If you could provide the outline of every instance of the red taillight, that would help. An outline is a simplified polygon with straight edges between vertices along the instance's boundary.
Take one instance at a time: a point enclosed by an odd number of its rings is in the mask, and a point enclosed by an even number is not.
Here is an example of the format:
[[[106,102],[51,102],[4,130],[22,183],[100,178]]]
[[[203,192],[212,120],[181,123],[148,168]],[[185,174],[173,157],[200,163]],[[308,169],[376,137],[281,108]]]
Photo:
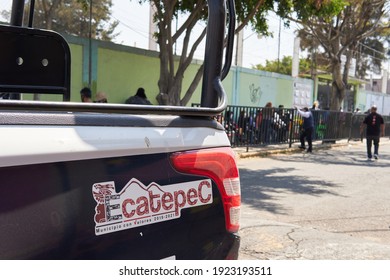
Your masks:
[[[172,154],[171,159],[172,163],[176,170],[188,174],[193,174],[205,176],[212,179],[217,185],[220,191],[222,198],[225,214],[226,227],[229,232],[237,232],[239,229],[240,216],[241,194],[239,177],[239,173],[236,162],[234,153],[231,148],[225,147],[227,148],[218,148],[199,150],[184,152],[179,152]]]

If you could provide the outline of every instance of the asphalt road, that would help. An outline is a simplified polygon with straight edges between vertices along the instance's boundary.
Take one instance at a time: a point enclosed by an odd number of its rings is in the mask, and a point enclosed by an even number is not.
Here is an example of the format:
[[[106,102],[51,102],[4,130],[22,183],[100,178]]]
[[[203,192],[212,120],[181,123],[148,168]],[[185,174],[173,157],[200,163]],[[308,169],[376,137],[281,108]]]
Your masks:
[[[317,150],[312,154],[299,153],[274,155],[264,158],[239,159],[242,194],[241,228],[239,233],[241,237],[241,246],[239,259],[286,260],[296,259],[301,260],[390,260],[390,140],[383,137],[381,141],[379,161],[370,162],[366,160],[365,143],[356,142],[346,146],[323,150]]]

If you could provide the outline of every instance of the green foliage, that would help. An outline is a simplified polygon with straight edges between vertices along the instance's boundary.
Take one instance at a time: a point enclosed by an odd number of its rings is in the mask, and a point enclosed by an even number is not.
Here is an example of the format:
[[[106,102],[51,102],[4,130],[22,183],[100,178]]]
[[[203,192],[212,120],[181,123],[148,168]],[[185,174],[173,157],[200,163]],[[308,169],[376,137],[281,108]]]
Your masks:
[[[344,3],[340,1],[339,6],[343,7],[342,11],[333,17],[312,17],[302,22],[303,28],[298,32],[301,39],[301,47],[316,52],[316,64],[321,65],[329,64],[328,71],[332,73],[332,80],[331,109],[338,109],[345,97],[349,79],[348,70],[354,58],[357,60],[357,73],[359,78],[364,78],[367,68],[374,71],[380,70],[382,57],[369,55],[369,50],[375,50],[375,54],[383,53],[383,39],[379,39],[381,35],[387,32],[389,13],[387,4],[388,0],[345,0]],[[345,56],[344,64],[340,63]]]
[[[281,60],[275,59],[277,60],[266,60],[266,61],[265,65],[259,64],[253,67],[254,69],[271,72],[287,75],[291,75],[292,71],[292,57],[290,56],[284,56]],[[312,63],[310,59],[306,58],[307,59],[300,59],[299,63],[299,67],[300,73],[310,73],[310,70],[312,66]]]
[[[119,22],[111,20],[111,14],[112,0],[55,0],[36,0],[35,3],[33,27],[37,28],[48,29],[63,33],[84,37],[89,37],[89,33],[90,29],[89,25],[90,21],[90,4],[92,1],[92,38],[110,41],[115,38],[118,34],[115,34],[115,29]],[[30,8],[30,1],[27,1],[25,7],[25,25],[27,25],[29,6]],[[10,14],[5,11],[2,11],[2,15],[9,19]]]
[[[80,3],[84,11],[88,11],[90,5],[90,1],[92,0],[77,0],[78,3]]]
[[[358,50],[356,54],[357,63],[356,76],[359,78],[364,79],[366,76],[368,71],[371,71],[377,74],[381,74],[382,66],[382,61],[386,60],[385,53],[386,51],[383,40],[385,38],[377,38],[374,37],[370,38],[366,38],[362,40],[360,45],[358,46]]]
[[[318,17],[330,19],[334,16],[340,13],[348,4],[348,2],[343,0],[309,0],[305,1],[299,0],[294,0],[294,6],[297,13],[297,18],[304,21],[312,17]],[[290,1],[285,1],[288,2]]]
[[[278,15],[285,19],[285,25],[289,25],[289,18],[294,16],[301,20],[305,20],[313,16],[332,17],[340,12],[348,3],[344,0],[243,0],[235,2],[236,13],[238,21],[250,26],[253,30],[259,34],[266,36],[273,35],[269,33],[267,18],[269,12],[273,11]],[[179,1],[175,1],[168,1],[170,6],[174,2],[175,5],[171,20],[173,19],[179,14],[190,14],[196,5],[205,5],[206,0],[191,0]],[[137,0],[138,3],[142,4],[152,2],[162,11],[166,11],[167,1],[155,0]],[[198,20],[207,20],[207,8],[205,8],[199,16]],[[82,2],[86,0],[78,0]]]
[[[152,2],[156,8],[157,14],[154,19],[157,24],[159,29],[156,36],[160,49],[160,78],[158,82],[160,92],[166,93],[163,100],[159,100],[159,104],[174,105],[186,105],[190,97],[201,79],[201,67],[196,74],[193,82],[182,97],[182,80],[186,69],[191,61],[196,48],[202,39],[202,37],[195,38],[195,44],[190,44],[190,37],[192,35],[192,30],[198,21],[206,20],[208,11],[206,0],[135,0],[140,4],[144,4]],[[268,14],[271,10],[284,19],[284,24],[288,26],[291,19],[295,18],[306,20],[314,15],[325,15],[331,18],[342,8],[345,0],[243,0],[239,1],[235,1],[236,15],[237,20],[236,33],[243,29],[245,26],[249,26],[257,33],[266,36],[272,36],[268,27]],[[183,45],[180,62],[180,65],[175,65],[174,60],[173,45],[179,40],[183,40]],[[172,22],[178,15],[187,15],[188,17],[184,24],[178,27],[176,33],[173,31]],[[288,59],[279,64],[279,72],[282,67],[285,74],[290,74],[292,71],[287,69]],[[162,96],[158,94],[158,99]]]

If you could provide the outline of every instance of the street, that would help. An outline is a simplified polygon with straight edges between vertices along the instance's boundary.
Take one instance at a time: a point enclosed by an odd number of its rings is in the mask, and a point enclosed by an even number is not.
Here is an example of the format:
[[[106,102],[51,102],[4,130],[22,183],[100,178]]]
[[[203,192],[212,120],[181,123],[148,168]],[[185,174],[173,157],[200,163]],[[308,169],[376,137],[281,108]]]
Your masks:
[[[240,259],[285,260],[297,259],[302,260],[375,260],[390,259],[390,140],[382,137],[379,151],[380,157],[378,161],[367,162],[365,143],[356,142],[340,147],[324,150],[317,150],[311,154],[299,153],[274,155],[264,158],[239,159],[238,164],[240,169],[242,196],[241,228],[239,233],[241,237]]]

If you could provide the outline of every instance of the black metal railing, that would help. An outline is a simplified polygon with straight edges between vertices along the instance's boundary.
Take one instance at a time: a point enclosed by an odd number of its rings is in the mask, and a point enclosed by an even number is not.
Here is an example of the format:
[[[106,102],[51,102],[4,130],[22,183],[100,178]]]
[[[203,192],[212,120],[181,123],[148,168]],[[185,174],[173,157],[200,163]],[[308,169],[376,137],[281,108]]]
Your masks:
[[[287,144],[291,147],[293,143],[299,142],[300,134],[302,128],[303,120],[296,110],[291,108],[272,108],[258,107],[236,106],[228,106],[225,111],[216,117],[217,121],[221,123],[224,127],[232,147],[257,147],[266,145]],[[362,140],[364,136],[360,134],[360,126],[366,114],[356,114],[349,112],[345,112],[322,110],[312,110],[315,126],[313,137],[313,141],[334,142],[341,139],[354,140]],[[385,136],[390,136],[390,116],[384,116],[385,124]],[[200,104],[191,104],[196,108]]]

